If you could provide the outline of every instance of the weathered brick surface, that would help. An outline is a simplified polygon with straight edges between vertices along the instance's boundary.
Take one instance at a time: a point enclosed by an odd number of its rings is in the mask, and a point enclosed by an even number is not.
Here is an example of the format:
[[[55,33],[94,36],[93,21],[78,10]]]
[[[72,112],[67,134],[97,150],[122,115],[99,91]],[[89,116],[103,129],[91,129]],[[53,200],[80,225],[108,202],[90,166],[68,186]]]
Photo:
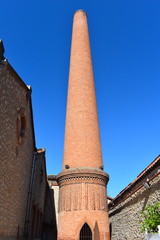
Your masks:
[[[19,78],[19,77],[7,62],[0,64],[0,134],[0,154],[1,158],[0,165],[1,163],[0,170],[1,185],[0,204],[1,208],[0,221],[0,233],[1,239],[10,236],[13,240],[17,235],[18,229],[19,227],[19,237],[23,232],[25,217],[27,198],[30,175],[34,149],[33,132],[31,121],[31,114],[30,101],[27,95],[29,91],[27,87]],[[26,114],[26,130],[23,144],[18,144],[17,133],[17,122],[18,112],[22,106],[25,110]]]
[[[145,236],[140,227],[141,223],[141,217],[140,212],[144,209],[147,204],[152,204],[158,201],[160,201],[160,175],[157,175],[151,182],[150,180],[151,188],[147,189],[144,186],[137,191],[128,198],[113,208],[113,209],[109,210],[109,216],[111,227],[111,240],[120,240],[124,239],[131,240],[136,240],[134,239],[140,240],[145,239]],[[139,186],[143,184],[143,182],[142,181],[139,185]]]
[[[93,77],[91,55],[90,50],[88,30],[86,14],[82,11],[78,11],[74,16],[71,51],[70,68],[69,79],[68,94],[67,107],[66,122],[64,150],[63,169],[65,169],[65,165],[69,165],[71,168],[85,166],[99,168],[102,164],[102,160],[100,140],[99,131],[97,111],[96,104],[96,100],[94,86],[94,81]]]
[[[78,172],[71,170],[71,175],[69,169],[67,175],[67,170],[58,175],[58,182],[60,187],[59,204],[59,212],[58,233],[59,231],[58,239],[74,239],[78,240],[80,231],[83,226],[85,222],[90,226],[92,232],[93,238],[98,240],[105,239],[109,239],[108,218],[108,212],[106,198],[106,183],[108,176],[104,172],[102,173],[97,171],[86,169],[77,169]],[[98,235],[98,238],[95,237]]]
[[[86,13],[81,10],[75,13],[73,25],[72,40],[69,78],[66,123],[64,148],[63,171],[58,176],[57,180],[60,187],[59,192],[59,205],[58,228],[58,240],[78,240],[81,229],[86,222],[89,226],[92,233],[93,239],[100,240],[109,240],[108,214],[106,200],[106,186],[108,179],[108,175],[99,169],[103,165],[102,160],[100,138],[97,113],[93,74],[88,30]]]
[[[59,212],[63,211],[92,210],[96,210],[107,211],[106,192],[106,186],[108,179],[108,175],[100,170],[89,169],[84,168],[78,169],[74,170],[67,170],[63,172],[58,175],[58,182],[60,186],[59,207]]]

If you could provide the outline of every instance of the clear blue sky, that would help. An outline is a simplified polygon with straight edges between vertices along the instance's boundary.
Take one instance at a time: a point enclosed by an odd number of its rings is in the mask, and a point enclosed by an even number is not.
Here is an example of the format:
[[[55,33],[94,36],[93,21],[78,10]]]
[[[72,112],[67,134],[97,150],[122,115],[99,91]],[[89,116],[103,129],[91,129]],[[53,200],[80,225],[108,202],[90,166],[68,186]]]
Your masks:
[[[38,148],[46,148],[47,170],[49,174],[56,174],[60,172],[62,163],[66,102],[72,23],[73,13],[79,9],[83,9],[87,12],[91,44],[95,80],[101,137],[103,157],[105,169],[110,175],[110,181],[108,185],[108,194],[113,198],[136,177],[139,173],[159,155],[160,143],[160,72],[160,0],[154,0],[111,0],[101,0],[97,1],[91,0],[11,0],[0,0],[1,23],[0,28],[0,38],[4,40],[5,50],[5,56],[26,84],[31,85],[33,90],[32,99],[33,105],[36,142]]]

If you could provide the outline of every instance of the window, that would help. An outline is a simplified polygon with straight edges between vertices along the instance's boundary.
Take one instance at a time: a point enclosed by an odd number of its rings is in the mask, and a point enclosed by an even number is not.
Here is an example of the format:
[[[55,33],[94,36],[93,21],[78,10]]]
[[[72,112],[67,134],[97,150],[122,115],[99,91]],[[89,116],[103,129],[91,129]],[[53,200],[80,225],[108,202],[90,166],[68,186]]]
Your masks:
[[[26,113],[24,108],[21,108],[18,114],[17,123],[17,135],[19,144],[22,144],[24,140],[24,138],[26,131]]]
[[[80,236],[79,240],[92,240],[92,232],[88,224],[86,222],[81,229],[80,232]]]

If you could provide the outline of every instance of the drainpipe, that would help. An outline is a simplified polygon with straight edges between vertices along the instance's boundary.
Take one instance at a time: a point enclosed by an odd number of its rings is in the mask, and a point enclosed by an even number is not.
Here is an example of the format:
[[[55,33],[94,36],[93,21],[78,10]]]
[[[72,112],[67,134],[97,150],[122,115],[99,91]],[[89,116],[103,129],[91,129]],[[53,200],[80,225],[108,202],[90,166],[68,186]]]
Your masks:
[[[26,215],[25,219],[24,232],[24,240],[27,240],[28,238],[28,230],[30,221],[31,207],[32,201],[32,197],[34,182],[35,171],[36,163],[37,156],[37,152],[34,152],[34,155],[32,163],[32,167],[30,181],[29,189],[28,193],[27,202]]]

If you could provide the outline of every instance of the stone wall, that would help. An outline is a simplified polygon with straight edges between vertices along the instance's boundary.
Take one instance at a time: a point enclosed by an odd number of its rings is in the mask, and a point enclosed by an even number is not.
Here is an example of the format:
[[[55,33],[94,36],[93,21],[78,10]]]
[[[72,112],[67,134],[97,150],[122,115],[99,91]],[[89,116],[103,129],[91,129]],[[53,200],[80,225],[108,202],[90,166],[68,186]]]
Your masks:
[[[1,186],[0,203],[1,207],[0,222],[0,239],[20,239],[23,233],[25,220],[27,201],[28,190],[29,186],[32,162],[35,148],[34,141],[34,133],[32,123],[32,117],[30,95],[31,91],[23,82],[6,60],[0,63],[0,133],[1,131],[0,140],[0,154],[1,158],[0,165]]]
[[[140,240],[145,239],[145,234],[141,230],[141,213],[148,204],[152,204],[160,200],[160,179],[159,164],[155,167],[156,168],[145,173],[145,176],[140,179],[132,185],[118,195],[118,199],[112,202],[109,206],[109,214],[110,224],[111,236],[111,240],[120,240],[124,239],[131,240],[136,240],[134,239]],[[148,182],[150,186],[147,190],[143,184],[144,182]]]

